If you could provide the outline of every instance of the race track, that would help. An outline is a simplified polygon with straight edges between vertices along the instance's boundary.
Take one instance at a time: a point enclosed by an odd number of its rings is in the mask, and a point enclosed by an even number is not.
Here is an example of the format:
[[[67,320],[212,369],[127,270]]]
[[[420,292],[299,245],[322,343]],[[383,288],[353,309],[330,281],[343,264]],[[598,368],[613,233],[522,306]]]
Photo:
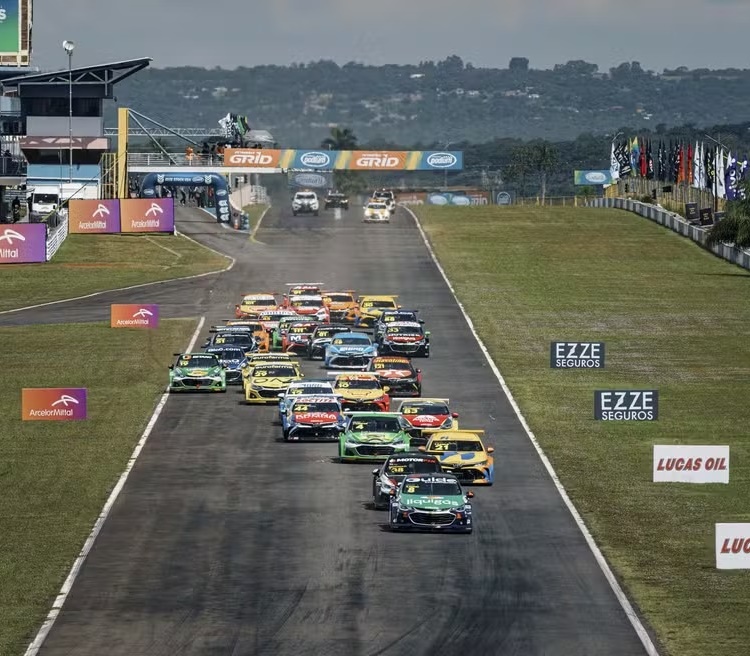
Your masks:
[[[496,447],[496,485],[476,489],[474,535],[394,535],[385,530],[387,514],[369,509],[372,465],[344,465],[333,462],[336,444],[288,444],[281,442],[275,407],[246,407],[236,387],[224,395],[172,395],[76,582],[64,608],[40,653],[44,656],[173,656],[177,655],[296,656],[447,656],[471,654],[512,656],[636,656],[645,651],[507,401],[410,218],[400,210],[390,225],[363,225],[355,208],[339,221],[329,212],[318,218],[271,211],[253,243],[244,235],[221,228],[205,212],[180,211],[179,230],[238,259],[231,272],[192,281],[172,283],[55,306],[56,321],[108,320],[110,302],[161,303],[164,316],[207,315],[206,327],[231,317],[234,304],[245,291],[283,291],[287,282],[323,281],[328,288],[354,288],[361,292],[400,294],[403,307],[419,307],[432,335],[433,358],[419,361],[424,371],[424,396],[449,397],[463,428],[486,428],[489,444]],[[49,309],[0,316],[0,325],[51,320]],[[318,363],[304,364],[308,375],[325,375]]]

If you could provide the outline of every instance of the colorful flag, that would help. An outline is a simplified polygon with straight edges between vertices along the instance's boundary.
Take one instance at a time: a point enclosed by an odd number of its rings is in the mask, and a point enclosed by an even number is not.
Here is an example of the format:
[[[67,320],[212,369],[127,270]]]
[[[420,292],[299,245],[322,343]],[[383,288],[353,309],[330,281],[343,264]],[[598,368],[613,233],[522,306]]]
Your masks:
[[[616,150],[616,154],[619,164],[619,168],[620,178],[624,178],[631,175],[630,155],[628,149],[628,143],[627,140],[623,143],[618,144]]]
[[[737,162],[730,151],[727,156],[727,161],[725,175],[725,180],[726,198],[731,201],[736,200],[738,196],[739,180],[739,176],[737,166]]]
[[[692,145],[689,141],[687,149],[687,155],[685,163],[685,182],[689,184],[693,183],[694,176],[693,165],[694,153],[692,147]]]
[[[655,178],[654,161],[651,142],[650,138],[647,142],[646,155],[646,165],[647,167],[646,176],[649,180],[653,180]]]
[[[725,174],[724,154],[723,149],[717,148],[716,153],[715,175],[716,177],[716,196],[719,198],[726,199]]]
[[[684,152],[682,144],[679,144],[676,150],[676,182],[679,184],[684,182]]]
[[[705,161],[706,177],[705,188],[713,193],[715,192],[715,180],[714,157],[714,150],[711,148],[706,148],[704,157]]]
[[[647,177],[647,144],[645,139],[641,139],[640,147],[639,152],[639,166],[640,176],[644,178]]]
[[[630,160],[631,164],[632,176],[635,177],[638,175],[640,168],[640,149],[637,136],[630,140]]]
[[[620,165],[619,161],[617,157],[617,149],[614,139],[611,144],[610,167],[610,172],[613,182],[618,180],[620,177]]]

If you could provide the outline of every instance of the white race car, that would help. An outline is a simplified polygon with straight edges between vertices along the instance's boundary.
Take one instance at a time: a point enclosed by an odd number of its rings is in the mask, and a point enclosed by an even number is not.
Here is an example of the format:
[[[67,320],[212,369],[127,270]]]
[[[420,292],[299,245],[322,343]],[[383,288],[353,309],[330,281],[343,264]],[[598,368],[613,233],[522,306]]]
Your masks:
[[[390,211],[386,203],[380,202],[370,201],[365,207],[363,222],[368,223],[390,223]]]

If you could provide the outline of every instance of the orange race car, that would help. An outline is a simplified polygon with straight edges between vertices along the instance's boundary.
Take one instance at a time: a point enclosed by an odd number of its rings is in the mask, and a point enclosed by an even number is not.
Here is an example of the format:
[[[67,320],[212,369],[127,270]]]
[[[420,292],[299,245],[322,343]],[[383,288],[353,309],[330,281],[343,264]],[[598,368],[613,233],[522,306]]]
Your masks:
[[[354,290],[343,290],[339,291],[323,291],[322,294],[324,302],[329,310],[331,322],[337,322],[345,320],[346,318],[353,309],[358,307]]]
[[[246,326],[251,328],[253,337],[255,338],[258,345],[258,351],[262,353],[270,351],[270,334],[261,322],[257,320],[230,320],[226,322],[226,326]]]
[[[256,316],[261,312],[277,308],[278,304],[274,294],[272,293],[250,293],[244,295],[241,303],[235,306],[235,315],[237,319],[251,318]]]

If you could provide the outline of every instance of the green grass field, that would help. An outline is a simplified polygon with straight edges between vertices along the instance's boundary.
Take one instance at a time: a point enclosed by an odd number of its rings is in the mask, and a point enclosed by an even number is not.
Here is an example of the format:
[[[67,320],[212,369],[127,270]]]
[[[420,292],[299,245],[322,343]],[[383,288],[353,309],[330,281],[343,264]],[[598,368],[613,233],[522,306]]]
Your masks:
[[[243,210],[249,217],[249,226],[251,235],[256,229],[261,217],[268,208],[268,205],[262,204],[252,204],[244,207]]]
[[[131,453],[168,381],[167,368],[173,352],[187,346],[197,321],[187,320],[161,320],[158,330],[113,330],[106,324],[52,325],[0,329],[3,346],[4,379],[0,394],[0,525],[0,656],[20,655],[43,619]],[[25,387],[88,387],[89,420],[68,422],[20,421],[20,388]],[[55,356],[49,352],[49,344],[55,343]],[[87,340],[79,338],[83,329]]]
[[[0,265],[0,311],[51,301],[74,297],[109,289],[176,278],[224,269],[229,264],[229,260],[180,235],[77,235],[69,235],[51,262],[41,264],[11,265]]]
[[[675,656],[707,656],[747,653],[750,636],[750,572],[715,570],[714,522],[750,521],[746,503],[750,496],[750,403],[750,274],[717,258],[670,231],[625,211],[576,208],[424,208],[417,210],[439,258],[542,445],[602,549],[666,647],[665,652]],[[730,485],[652,484],[652,444],[679,444],[730,444]],[[594,422],[593,390],[619,387],[660,389],[660,418],[654,423]],[[605,341],[607,350],[606,370],[592,371],[550,370],[549,347],[553,340]]]

